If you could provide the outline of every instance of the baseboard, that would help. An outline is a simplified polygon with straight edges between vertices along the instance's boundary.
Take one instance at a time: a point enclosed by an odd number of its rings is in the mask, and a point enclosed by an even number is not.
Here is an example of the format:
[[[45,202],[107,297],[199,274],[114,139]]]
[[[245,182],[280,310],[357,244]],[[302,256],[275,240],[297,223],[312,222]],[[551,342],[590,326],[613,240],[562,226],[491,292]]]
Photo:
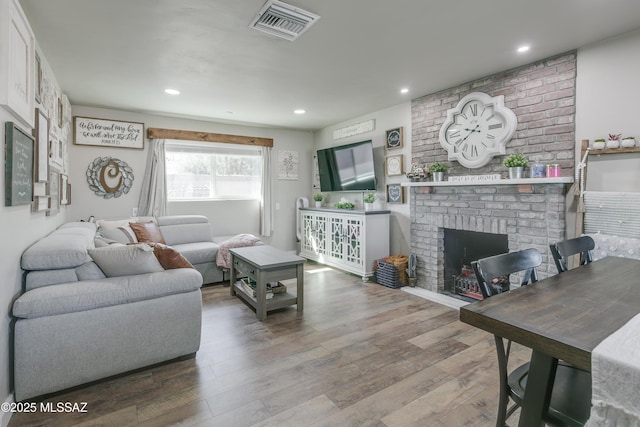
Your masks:
[[[12,412],[10,412],[0,411],[0,427],[7,427],[11,418],[12,414]],[[9,406],[14,403],[14,399],[12,394],[10,394],[2,405],[5,406],[9,405]]]
[[[459,310],[459,308],[470,303],[464,301],[431,291],[422,288],[416,287],[409,287],[405,286],[400,289],[406,292],[437,303]]]

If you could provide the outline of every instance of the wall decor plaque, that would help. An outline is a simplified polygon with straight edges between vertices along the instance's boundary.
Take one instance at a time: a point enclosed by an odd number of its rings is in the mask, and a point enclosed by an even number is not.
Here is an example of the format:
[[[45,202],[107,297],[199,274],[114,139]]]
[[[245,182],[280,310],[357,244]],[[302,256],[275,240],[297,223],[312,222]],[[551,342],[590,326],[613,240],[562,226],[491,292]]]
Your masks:
[[[79,145],[84,145],[108,147],[140,149],[144,149],[144,123],[129,122],[114,120],[74,116],[74,144]]]
[[[6,122],[5,129],[5,206],[11,206],[27,204],[31,204],[33,200],[33,176],[34,154],[34,138],[11,122]]]
[[[132,168],[125,162],[119,159],[106,156],[96,158],[89,166],[86,173],[89,186],[92,191],[97,195],[106,199],[119,197],[123,194],[127,194],[132,187],[134,176]]]

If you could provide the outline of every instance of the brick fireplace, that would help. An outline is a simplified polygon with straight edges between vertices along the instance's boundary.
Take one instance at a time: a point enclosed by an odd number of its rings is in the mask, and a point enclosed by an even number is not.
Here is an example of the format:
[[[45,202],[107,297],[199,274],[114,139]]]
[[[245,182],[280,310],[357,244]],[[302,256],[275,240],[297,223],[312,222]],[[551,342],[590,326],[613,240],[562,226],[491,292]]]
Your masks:
[[[565,200],[566,184],[541,184],[530,185],[484,185],[424,187],[412,187],[411,216],[412,251],[417,255],[418,263],[417,273],[419,286],[435,292],[443,292],[445,280],[444,255],[444,230],[448,229],[507,235],[509,252],[534,247],[543,254],[543,265],[538,269],[541,278],[555,273],[555,266],[548,253],[548,245],[563,239],[565,235]]]
[[[496,174],[506,177],[507,170],[502,164],[503,156],[494,157],[486,166],[475,169],[465,168],[455,161],[448,161],[446,151],[440,146],[438,135],[448,109],[455,107],[459,100],[470,92],[483,92],[493,96],[504,95],[505,105],[517,114],[518,124],[515,135],[506,147],[506,154],[521,153],[532,163],[559,164],[562,169],[562,176],[569,179],[574,176],[575,158],[575,92],[576,58],[575,51],[484,78],[416,99],[412,101],[412,145],[411,162],[427,166],[437,161],[449,165],[448,176]],[[441,292],[444,288],[444,230],[448,229],[507,235],[508,250],[513,251],[533,247],[543,253],[543,265],[539,268],[540,278],[555,273],[555,267],[549,253],[548,245],[566,237],[566,214],[569,210],[565,202],[569,183],[541,181],[534,183],[456,183],[425,187],[419,186],[411,187],[410,207],[411,225],[411,251],[417,255],[418,286],[432,291]]]

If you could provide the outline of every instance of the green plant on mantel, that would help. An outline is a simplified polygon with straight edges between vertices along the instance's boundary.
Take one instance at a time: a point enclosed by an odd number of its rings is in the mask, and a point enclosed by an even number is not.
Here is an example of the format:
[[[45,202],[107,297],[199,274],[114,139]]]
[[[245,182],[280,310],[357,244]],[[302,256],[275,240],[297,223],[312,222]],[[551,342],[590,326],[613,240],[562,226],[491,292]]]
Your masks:
[[[624,140],[635,140],[635,137],[633,136],[627,136],[622,139]]]
[[[367,193],[364,197],[363,199],[364,203],[374,203],[376,198],[376,197],[375,193]]]
[[[597,138],[599,139],[595,139],[594,142],[605,142],[605,139],[601,138]]]
[[[336,202],[334,205],[335,208],[340,209],[354,209],[355,207],[355,205],[349,201],[343,200],[339,202]]]
[[[316,201],[320,202],[321,201],[324,199],[324,195],[320,193],[317,193],[313,195],[313,200]]]
[[[512,167],[526,167],[528,166],[528,162],[524,156],[525,155],[523,155],[519,153],[515,153],[508,156],[503,162],[504,166],[509,168]]]
[[[448,170],[448,166],[444,164],[437,162],[435,162],[429,166],[429,171],[432,173],[441,172],[445,172]]]

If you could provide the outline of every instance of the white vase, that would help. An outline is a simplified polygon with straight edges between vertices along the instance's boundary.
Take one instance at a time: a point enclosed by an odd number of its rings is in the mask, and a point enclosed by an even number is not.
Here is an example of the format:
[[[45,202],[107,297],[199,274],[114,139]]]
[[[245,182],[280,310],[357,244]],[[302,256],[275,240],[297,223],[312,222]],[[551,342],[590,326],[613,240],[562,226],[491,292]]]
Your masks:
[[[604,141],[594,141],[592,145],[592,148],[598,150],[603,149],[607,146],[606,145]]]
[[[374,210],[374,203],[369,203],[365,202],[364,205],[364,210],[366,211],[370,211]]]
[[[322,201],[315,201],[315,207],[318,208],[322,207]]]
[[[625,148],[630,148],[635,147],[636,143],[635,139],[623,139],[621,142],[621,146]]]
[[[619,148],[620,144],[620,141],[616,140],[608,140],[606,143],[606,148],[614,149],[615,148]]]

